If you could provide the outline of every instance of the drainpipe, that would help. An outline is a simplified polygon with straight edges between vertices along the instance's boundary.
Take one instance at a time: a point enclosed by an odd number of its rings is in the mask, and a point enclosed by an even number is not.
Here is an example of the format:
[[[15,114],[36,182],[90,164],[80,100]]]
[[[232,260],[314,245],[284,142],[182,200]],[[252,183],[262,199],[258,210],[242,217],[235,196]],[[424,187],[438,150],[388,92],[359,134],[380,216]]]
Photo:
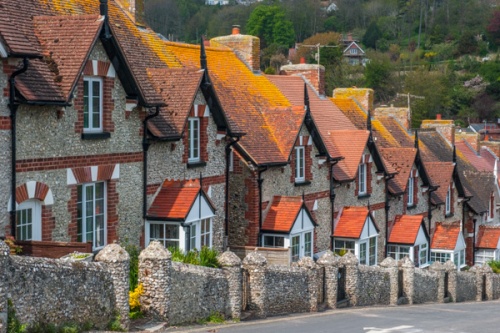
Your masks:
[[[473,219],[473,238],[472,255],[472,266],[476,265],[475,264],[475,255],[476,247],[475,249],[476,239],[476,224],[477,220],[475,219]]]
[[[262,226],[263,222],[262,209],[262,184],[264,180],[264,179],[261,178],[261,174],[266,171],[268,168],[267,166],[263,169],[259,169],[258,172],[258,178],[257,182],[258,182],[259,202],[259,224],[258,243],[258,247],[262,246],[261,233]]]
[[[235,145],[240,139],[238,136],[236,139],[226,144],[225,149],[226,159],[225,182],[225,227],[226,247],[228,243],[228,239],[229,221],[228,223],[229,215],[229,174],[230,160],[231,146]]]
[[[16,235],[16,181],[17,183],[16,174],[16,118],[17,110],[20,104],[16,101],[15,94],[15,77],[25,72],[28,68],[29,63],[28,58],[24,57],[23,60],[23,67],[13,72],[9,79],[9,107],[11,112],[10,116],[11,120],[11,209],[10,214],[11,234],[15,239]]]
[[[437,187],[429,185],[428,196],[428,231],[430,239],[432,242],[431,227],[432,214],[431,203],[431,193],[437,190]],[[428,261],[430,261],[430,254],[431,250],[429,246],[428,257]]]
[[[393,178],[394,178],[394,175],[390,175],[385,177],[385,203],[384,207],[385,211],[385,243],[384,258],[387,258],[388,250],[388,233],[389,211],[390,209],[389,200],[388,181]]]
[[[465,236],[465,203],[471,200],[471,198],[469,197],[467,198],[465,198],[462,202],[462,232]]]
[[[150,143],[147,137],[147,122],[154,117],[158,116],[160,110],[160,106],[156,106],[156,110],[153,114],[149,114],[143,121],[143,139],[142,143],[143,149],[143,218],[145,219],[147,215],[147,181],[148,159],[148,151]]]
[[[330,191],[331,211],[331,241],[330,248],[332,252],[334,248],[334,222],[335,224],[334,217],[334,202],[336,197],[333,176],[333,168],[338,162],[338,160],[333,160],[330,166]]]

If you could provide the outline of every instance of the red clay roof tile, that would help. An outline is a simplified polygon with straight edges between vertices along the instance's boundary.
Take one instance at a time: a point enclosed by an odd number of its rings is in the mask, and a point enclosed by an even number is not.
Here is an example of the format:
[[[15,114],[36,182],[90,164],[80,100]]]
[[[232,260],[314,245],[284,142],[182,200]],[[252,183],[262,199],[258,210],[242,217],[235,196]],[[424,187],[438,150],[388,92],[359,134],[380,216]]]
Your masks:
[[[330,135],[326,138],[326,142],[330,142],[340,156],[345,158],[341,160],[333,167],[334,178],[338,181],[349,181],[355,179],[358,172],[358,168],[368,141],[369,131],[363,130],[337,130],[329,133]]]
[[[379,151],[383,159],[385,164],[393,169],[397,172],[393,179],[389,180],[388,187],[391,193],[398,194],[406,191],[408,180],[416,158],[417,150],[416,148],[380,148]]]
[[[346,238],[354,238],[356,239],[360,237],[367,218],[369,214],[367,207],[344,207],[341,213],[341,215],[336,224],[334,235],[335,237]]]
[[[426,162],[424,165],[431,182],[435,186],[439,186],[439,188],[434,192],[432,197],[435,204],[444,203],[446,199],[448,189],[450,185],[453,181],[453,177],[454,165],[452,162]]]
[[[414,244],[416,240],[421,226],[423,226],[423,215],[397,215],[388,240],[389,243],[406,244]]]
[[[148,211],[148,216],[154,218],[178,220],[182,220],[186,218],[197,197],[201,190],[198,181],[189,181],[185,182],[173,181],[166,181],[162,184],[162,188],[155,198]]]
[[[460,222],[456,221],[458,222],[448,223],[437,222],[434,234],[432,240],[431,245],[431,249],[450,250],[454,250],[457,244],[458,239],[460,232]]]
[[[266,216],[261,229],[265,231],[284,232],[290,232],[303,204],[302,197],[297,197],[275,196],[272,200],[272,204]]]
[[[480,225],[478,233],[478,239],[476,247],[486,249],[496,249],[499,243],[500,235],[500,226],[492,226]]]

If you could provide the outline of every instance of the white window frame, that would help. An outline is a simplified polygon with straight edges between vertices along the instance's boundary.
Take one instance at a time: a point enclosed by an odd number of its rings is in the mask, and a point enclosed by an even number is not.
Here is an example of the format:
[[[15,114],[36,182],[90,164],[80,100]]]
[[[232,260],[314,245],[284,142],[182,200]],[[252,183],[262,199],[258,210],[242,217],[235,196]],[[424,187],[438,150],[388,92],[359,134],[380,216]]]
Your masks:
[[[446,196],[445,205],[445,214],[447,215],[451,213],[451,185],[449,185]]]
[[[482,264],[482,265],[486,264],[490,261],[494,260],[498,260],[498,255],[499,249],[476,249],[475,254],[475,264]]]
[[[388,256],[393,258],[396,260],[400,260],[407,256],[410,258],[411,254],[411,246],[399,245],[394,245],[390,244],[389,246],[388,244]]]
[[[296,164],[295,167],[295,182],[304,182],[305,180],[305,147],[303,146],[296,146],[295,149]]]
[[[189,226],[190,230],[189,250],[193,250],[195,249],[199,251],[202,247],[207,246],[208,248],[212,248],[213,238],[213,219],[210,217],[206,218],[192,222]],[[202,227],[205,223],[209,223],[209,229],[207,233],[206,229]],[[195,229],[195,234],[193,237],[192,232]],[[208,236],[208,245],[206,239]],[[202,239],[205,238],[205,240]]]
[[[194,163],[200,161],[200,141],[201,137],[200,132],[200,118],[196,117],[188,117],[188,152],[189,150],[188,159],[188,163]],[[197,135],[194,134],[197,133]]]
[[[86,183],[78,185],[77,191],[81,190],[81,201],[77,201],[77,206],[81,205],[80,209],[81,215],[77,217],[77,223],[79,223],[81,234],[78,235],[80,242],[86,242],[91,240],[87,238],[87,233],[89,232],[86,227],[87,225],[86,220],[88,219],[86,206],[90,201],[92,204],[92,245],[93,250],[103,248],[107,243],[107,186],[106,182],[94,182],[92,183]],[[96,210],[96,202],[102,198],[100,198],[96,198],[96,185],[102,184],[103,188],[102,191],[103,195],[102,199],[103,201],[103,211],[97,215]],[[91,199],[87,198],[86,188],[93,187],[92,197]],[[97,216],[102,216],[103,221],[102,228],[98,228],[97,223]],[[98,232],[102,230],[102,235]]]
[[[408,178],[407,195],[407,206],[410,207],[414,205],[414,180],[413,176],[410,175],[409,180]]]
[[[438,261],[442,263],[444,263],[448,261],[449,260],[453,259],[453,252],[447,251],[439,251],[431,250],[431,263],[434,262]]]
[[[377,236],[375,236],[364,239],[358,243],[358,257],[359,263],[364,265],[371,266],[377,265],[377,250],[378,246],[377,241]],[[364,246],[365,250],[364,254],[363,256],[362,249]],[[372,240],[374,243],[374,248],[371,246]]]
[[[358,168],[358,195],[363,195],[367,194],[367,164],[365,163],[361,163]]]
[[[314,239],[313,230],[307,230],[302,232],[293,234],[290,235],[290,248],[291,262],[295,262],[302,258],[306,256],[306,252],[305,245],[306,234],[310,234],[311,238],[310,247],[310,254],[307,256],[312,257],[314,253]],[[294,242],[293,244],[295,238],[298,238],[299,242],[296,246],[296,250],[294,247]],[[297,252],[294,251],[297,250]]]
[[[356,55],[359,53],[356,51],[359,51],[355,48],[351,48],[350,50],[350,54]]]
[[[419,267],[421,267],[421,268],[428,265],[428,252],[429,248],[428,243],[423,243],[416,246],[419,246],[418,252],[419,256],[418,261],[419,259]]]
[[[181,225],[177,222],[152,221],[147,221],[146,234],[146,248],[150,242],[154,240],[158,241],[163,244],[164,247],[167,248],[170,246],[176,246],[175,244],[168,244],[177,242],[177,248],[183,249],[184,245],[181,242]],[[163,232],[164,238],[151,237],[151,225],[160,225],[164,228]],[[166,232],[166,228],[167,224],[169,226],[173,226],[177,228],[177,232],[178,238],[165,238]]]
[[[341,250],[342,251],[349,251],[355,254],[356,242],[355,240],[339,239],[334,239],[334,247],[333,252],[339,254]],[[349,244],[349,247],[347,247],[347,244]],[[351,245],[352,243],[352,247]]]
[[[97,133],[103,131],[103,82],[102,78],[98,77],[84,77],[84,93],[83,91],[84,98],[83,102],[84,106],[84,126],[83,131],[86,133]],[[99,127],[93,127],[94,113],[92,99],[94,98],[94,94],[93,83],[98,81],[99,85],[99,107],[100,109],[98,114],[99,120]],[[88,124],[89,125],[85,126],[85,106],[87,109]],[[85,96],[85,87],[86,83],[88,86],[88,91],[87,89],[88,96]],[[85,102],[85,98],[87,98],[87,103]]]
[[[283,235],[269,234],[263,234],[262,237],[262,241],[263,247],[270,248],[285,248],[287,245],[287,237]],[[273,239],[272,244],[266,244],[266,238],[269,239]],[[280,239],[282,243],[282,245],[276,245],[276,239]]]
[[[16,213],[16,239],[26,241],[41,241],[41,201],[34,199],[23,201],[17,208]],[[30,221],[25,221],[29,218]]]

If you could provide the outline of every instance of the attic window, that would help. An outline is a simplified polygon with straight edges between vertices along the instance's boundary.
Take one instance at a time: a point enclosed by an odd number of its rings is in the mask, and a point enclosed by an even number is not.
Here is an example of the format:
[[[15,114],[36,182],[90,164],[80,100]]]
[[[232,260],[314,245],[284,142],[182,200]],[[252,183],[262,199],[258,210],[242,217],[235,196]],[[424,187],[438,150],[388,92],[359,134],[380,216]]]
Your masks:
[[[414,179],[411,175],[408,180],[407,193],[407,198],[408,198],[407,202],[407,206],[409,207],[413,206],[414,202]]]
[[[102,97],[103,93],[102,84],[102,79],[97,77],[85,77],[84,80],[84,132],[89,133],[102,132],[102,114],[103,104]]]
[[[362,195],[367,194],[367,182],[366,165],[365,163],[361,163],[359,166],[358,174],[359,188],[358,195]]]
[[[447,192],[446,197],[445,208],[445,212],[447,215],[451,213],[451,186],[449,186]]]
[[[189,138],[188,136],[189,144],[189,155],[188,162],[191,163],[200,161],[200,122],[199,118],[192,117],[188,119],[188,124]]]

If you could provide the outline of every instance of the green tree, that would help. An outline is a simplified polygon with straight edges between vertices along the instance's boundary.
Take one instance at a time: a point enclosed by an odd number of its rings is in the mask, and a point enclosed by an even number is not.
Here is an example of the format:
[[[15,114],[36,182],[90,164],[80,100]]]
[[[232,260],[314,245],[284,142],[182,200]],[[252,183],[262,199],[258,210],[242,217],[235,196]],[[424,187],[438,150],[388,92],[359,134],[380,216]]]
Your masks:
[[[366,64],[365,74],[366,86],[375,90],[375,97],[377,101],[386,101],[392,98],[395,94],[392,73],[393,69],[389,57],[385,54],[374,52],[372,52],[369,57],[370,61]]]
[[[382,37],[382,34],[376,22],[374,21],[372,22],[371,22],[367,29],[365,34],[362,39],[362,43],[367,47],[374,49],[376,49],[377,45],[377,41]]]
[[[500,45],[500,11],[498,10],[493,13],[492,18],[491,18],[487,27],[488,34],[491,42],[495,44],[496,45]]]
[[[457,50],[460,55],[469,54],[475,54],[477,51],[479,47],[478,43],[476,39],[475,34],[470,31],[467,31],[462,34],[461,35],[458,41],[458,43]]]
[[[262,47],[264,48],[273,43],[284,45],[288,47],[292,46],[295,40],[295,35],[292,23],[286,19],[284,11],[279,7],[275,5],[258,5],[251,13],[246,25],[246,32],[251,35],[258,36],[261,40]]]

